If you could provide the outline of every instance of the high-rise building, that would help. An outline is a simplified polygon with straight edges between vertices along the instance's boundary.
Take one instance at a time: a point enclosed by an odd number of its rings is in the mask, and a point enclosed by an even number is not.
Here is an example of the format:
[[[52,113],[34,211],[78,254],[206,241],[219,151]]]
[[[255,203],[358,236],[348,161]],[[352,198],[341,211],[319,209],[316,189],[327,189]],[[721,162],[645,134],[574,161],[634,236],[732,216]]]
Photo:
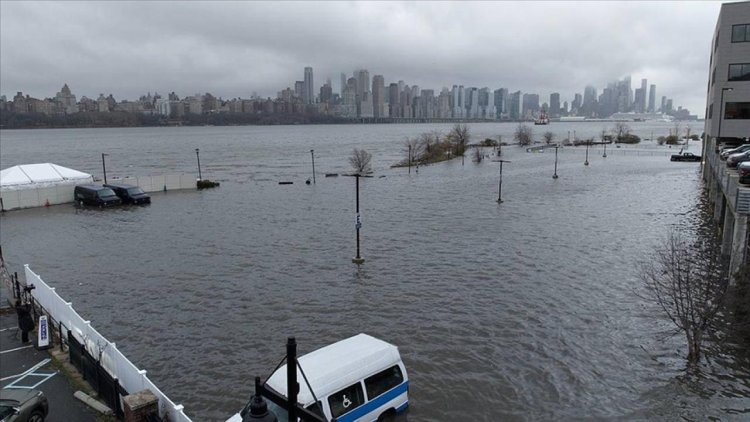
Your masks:
[[[509,101],[510,105],[509,116],[511,120],[522,120],[522,91],[517,91],[509,95]]]
[[[570,111],[571,115],[580,115],[582,103],[582,98],[581,94],[577,93],[575,94],[574,95],[574,99],[572,103],[571,104],[571,109]]]
[[[327,81],[320,89],[320,102],[323,103],[330,103],[333,97],[333,93],[330,81]]]
[[[655,84],[651,84],[650,86],[648,103],[648,107],[647,111],[650,113],[654,113],[656,111],[655,108],[655,103],[656,91]]]
[[[385,106],[385,94],[386,96],[384,81],[384,77],[381,75],[374,75],[372,81],[372,90],[373,110],[373,114],[375,118],[380,118],[387,117],[387,114]]]
[[[647,97],[648,93],[647,78],[646,80],[645,78],[641,80],[641,95],[639,105],[640,103],[639,107],[642,113],[646,112],[647,108]]]
[[[466,118],[465,107],[465,101],[466,103],[465,97],[466,93],[463,85],[459,85],[458,90],[458,100],[456,108],[457,115],[453,117],[460,118]]]
[[[294,93],[295,91],[295,97],[300,99],[304,101],[304,97],[305,87],[304,81],[296,81],[295,84]]]
[[[343,99],[343,94],[345,89],[347,85],[347,79],[346,74],[342,72],[340,75],[340,94],[342,97]]]
[[[659,111],[662,113],[665,113],[666,111],[666,104],[667,98],[666,96],[662,96],[661,99],[661,103]]]
[[[645,92],[642,88],[638,88],[635,90],[635,94],[634,109],[635,113],[644,113],[643,105],[645,97]]]
[[[394,118],[401,117],[400,112],[400,96],[399,85],[396,83],[390,83],[388,90],[388,97],[389,117]]]
[[[304,85],[303,102],[306,104],[312,104],[315,102],[313,76],[313,67],[304,67]]]
[[[495,117],[489,115],[489,108],[490,104],[489,97],[490,89],[485,87],[478,90],[478,118],[486,119]]]
[[[550,94],[550,98],[549,117],[553,118],[560,117],[560,95],[561,94],[557,93]]]
[[[585,87],[584,92],[583,99],[583,103],[581,107],[581,114],[587,117],[592,117],[596,115],[598,107],[597,100],[597,91],[595,87],[589,85]]]
[[[523,94],[522,99],[522,118],[527,119],[531,119],[535,117],[538,113],[539,109],[539,94]]]
[[[370,80],[369,71],[365,69],[361,69],[356,72],[357,88],[358,94],[361,94],[365,92],[370,92]]]
[[[501,88],[494,91],[494,101],[496,116],[496,118],[501,119],[507,119],[508,107],[507,100],[508,102],[508,90],[504,88]]]

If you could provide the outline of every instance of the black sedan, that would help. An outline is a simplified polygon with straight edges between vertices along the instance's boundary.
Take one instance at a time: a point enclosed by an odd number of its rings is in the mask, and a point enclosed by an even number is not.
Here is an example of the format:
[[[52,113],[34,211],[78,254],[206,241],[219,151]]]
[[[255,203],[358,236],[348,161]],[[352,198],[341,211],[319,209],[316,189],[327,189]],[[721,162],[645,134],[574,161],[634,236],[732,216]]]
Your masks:
[[[671,155],[670,161],[680,161],[699,162],[702,160],[702,156],[691,154],[693,153],[686,153],[688,152],[680,154],[675,154]]]

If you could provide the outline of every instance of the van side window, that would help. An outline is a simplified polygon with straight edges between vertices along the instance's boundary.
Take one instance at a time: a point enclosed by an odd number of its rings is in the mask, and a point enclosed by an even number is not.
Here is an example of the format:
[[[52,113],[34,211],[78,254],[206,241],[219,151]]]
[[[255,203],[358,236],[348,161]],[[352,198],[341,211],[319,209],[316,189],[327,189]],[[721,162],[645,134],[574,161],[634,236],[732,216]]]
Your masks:
[[[359,382],[329,396],[328,401],[331,411],[332,417],[338,417],[358,407],[364,403],[364,394],[360,383]]]
[[[399,366],[395,364],[395,366],[380,372],[365,379],[365,384],[367,391],[368,398],[371,400],[376,397],[397,386],[403,382],[403,376]]]

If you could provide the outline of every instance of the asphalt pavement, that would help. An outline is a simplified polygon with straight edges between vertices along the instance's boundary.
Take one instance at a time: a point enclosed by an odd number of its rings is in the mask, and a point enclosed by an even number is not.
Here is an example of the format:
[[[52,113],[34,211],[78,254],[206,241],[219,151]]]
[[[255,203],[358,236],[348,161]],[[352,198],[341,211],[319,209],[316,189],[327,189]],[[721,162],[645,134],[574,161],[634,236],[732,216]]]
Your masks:
[[[66,377],[56,369],[52,365],[49,353],[45,350],[39,351],[34,346],[34,335],[30,332],[30,342],[24,345],[21,341],[21,333],[17,330],[18,320],[16,313],[11,308],[9,313],[7,308],[0,315],[0,385],[3,389],[10,388],[33,388],[43,391],[49,400],[49,414],[45,422],[96,422],[98,414],[73,396],[75,390]]]

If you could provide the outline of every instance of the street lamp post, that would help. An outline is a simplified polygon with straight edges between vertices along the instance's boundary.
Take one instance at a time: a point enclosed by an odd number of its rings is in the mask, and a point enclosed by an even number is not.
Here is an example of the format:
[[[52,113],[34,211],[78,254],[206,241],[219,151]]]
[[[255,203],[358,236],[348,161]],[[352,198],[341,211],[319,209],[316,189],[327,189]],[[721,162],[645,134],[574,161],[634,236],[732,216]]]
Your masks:
[[[719,117],[719,121],[717,137],[720,142],[721,138],[721,125],[724,115],[723,117],[724,101],[724,92],[727,91],[731,91],[734,89],[732,88],[722,88],[721,93],[720,108]]]
[[[315,170],[314,155],[314,151],[312,148],[310,151],[311,155],[312,163],[313,184],[317,183],[316,182],[315,177]]]
[[[503,163],[505,162],[509,162],[510,164],[510,161],[504,160],[497,160],[495,161],[500,163],[499,178],[498,193],[498,197],[497,202],[499,203],[503,203],[501,195],[502,191],[502,181]]]
[[[102,153],[102,161],[103,173],[104,183],[107,184],[106,168],[105,163],[105,156],[108,156],[109,154]]]
[[[603,138],[602,141],[604,144],[604,149],[603,156],[601,157],[605,158],[607,157],[606,148],[607,144],[605,140]]]
[[[558,150],[559,146],[555,146],[555,166],[554,173],[552,177],[553,179],[557,179],[558,177],[557,173],[558,155]]]
[[[590,165],[589,164],[588,158],[589,152],[589,146],[590,142],[588,139],[586,142],[586,156],[584,164],[586,166]]]
[[[197,158],[198,169],[199,173],[199,180],[202,180],[201,165],[200,166],[199,150],[197,147],[195,150]]]
[[[356,256],[352,260],[352,262],[359,265],[365,262],[364,258],[361,257],[360,248],[360,229],[362,225],[360,213],[359,208],[359,180],[361,175],[358,173],[353,176],[356,178],[356,219],[355,223],[356,231]]]

